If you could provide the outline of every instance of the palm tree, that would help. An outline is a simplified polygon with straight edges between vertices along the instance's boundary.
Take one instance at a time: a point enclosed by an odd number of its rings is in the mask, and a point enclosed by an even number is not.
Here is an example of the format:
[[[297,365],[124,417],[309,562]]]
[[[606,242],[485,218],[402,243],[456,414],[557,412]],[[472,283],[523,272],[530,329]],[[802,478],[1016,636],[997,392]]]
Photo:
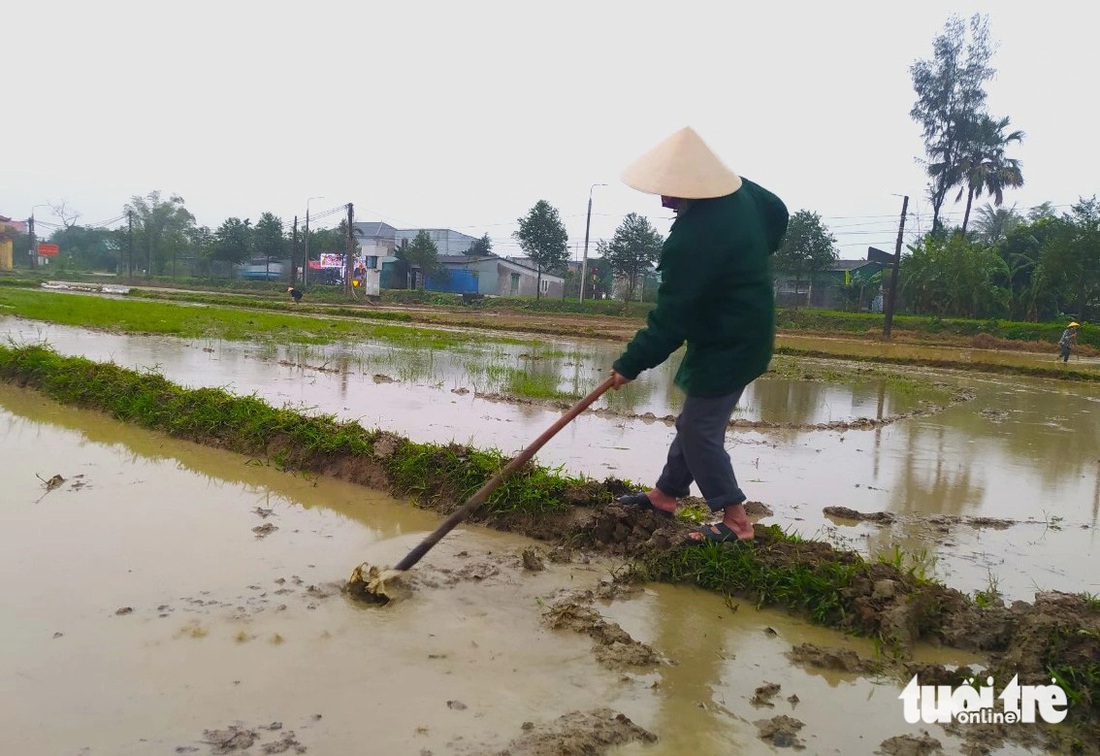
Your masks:
[[[983,114],[968,127],[970,136],[958,173],[962,185],[955,201],[960,200],[965,192],[967,203],[961,232],[965,235],[974,198],[980,196],[983,190],[993,199],[995,206],[999,207],[1004,202],[1003,189],[1020,187],[1024,182],[1019,160],[1006,157],[1005,149],[1009,144],[1021,142],[1025,134],[1019,130],[1004,134],[1011,120],[1007,117],[997,120]]]
[[[979,240],[991,245],[1005,239],[1011,231],[1023,222],[1023,218],[1016,210],[1015,204],[1010,208],[995,208],[991,205],[985,205],[976,210],[975,235]]]

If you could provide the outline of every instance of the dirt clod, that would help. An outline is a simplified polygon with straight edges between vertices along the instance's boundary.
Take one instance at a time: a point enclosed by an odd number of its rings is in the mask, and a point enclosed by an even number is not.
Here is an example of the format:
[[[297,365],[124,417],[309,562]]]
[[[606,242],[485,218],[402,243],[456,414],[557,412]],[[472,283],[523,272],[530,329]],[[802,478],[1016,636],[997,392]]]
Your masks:
[[[254,527],[251,529],[258,539],[263,538],[278,530],[278,527],[270,523],[266,523],[262,525]]]
[[[844,649],[826,648],[809,643],[804,643],[792,648],[787,655],[794,662],[814,667],[852,673],[872,674],[880,671],[880,664],[871,660],[864,659],[850,649]]]
[[[754,723],[759,731],[758,737],[763,740],[779,748],[793,748],[798,751],[805,749],[805,744],[798,738],[797,733],[804,726],[803,722],[786,715],[779,715],[769,719],[759,720]]]
[[[652,743],[658,739],[655,734],[637,725],[624,715],[606,707],[590,711],[576,711],[568,713],[550,722],[539,724],[524,723],[524,734],[514,740],[504,749],[498,752],[498,756],[598,756],[612,747],[638,741]]]
[[[545,570],[545,565],[542,558],[534,548],[525,548],[522,553],[522,561],[524,569],[530,571],[541,571]]]
[[[263,744],[261,751],[264,754],[279,754],[292,752],[298,754],[306,754],[307,748],[298,741],[293,731],[287,731],[282,733],[279,739],[272,742]]]
[[[875,752],[884,756],[928,756],[937,752],[942,753],[942,747],[940,741],[932,737],[925,731],[920,736],[906,735],[894,736],[883,741]]]
[[[750,700],[751,704],[757,707],[775,707],[771,699],[779,693],[781,686],[776,683],[766,683],[758,688],[757,687],[753,696]]]
[[[226,754],[251,748],[257,739],[258,735],[255,731],[243,728],[237,725],[231,725],[227,728],[220,730],[204,730],[204,741],[212,746],[211,754]]]
[[[881,512],[865,513],[843,506],[828,506],[823,508],[823,513],[829,516],[841,519],[887,524],[895,521],[895,516],[887,512]]]
[[[553,629],[568,629],[588,635],[595,643],[595,652],[597,660],[609,668],[618,669],[633,667],[651,666],[660,663],[659,655],[649,646],[634,639],[617,624],[606,621],[591,605],[596,595],[589,591],[560,600],[550,607],[543,617],[543,622]]]

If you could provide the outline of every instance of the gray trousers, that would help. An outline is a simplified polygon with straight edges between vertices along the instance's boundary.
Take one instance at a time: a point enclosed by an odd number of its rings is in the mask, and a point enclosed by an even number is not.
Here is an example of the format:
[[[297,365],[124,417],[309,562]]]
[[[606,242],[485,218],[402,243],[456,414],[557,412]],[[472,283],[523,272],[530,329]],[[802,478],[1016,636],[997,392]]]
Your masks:
[[[676,423],[677,434],[669,449],[665,466],[655,487],[670,496],[681,498],[688,495],[690,484],[694,481],[698,486],[710,509],[716,512],[732,505],[744,502],[747,498],[738,485],[729,456],[725,449],[725,434],[733,411],[745,388],[741,388],[732,393],[716,397],[687,397]]]

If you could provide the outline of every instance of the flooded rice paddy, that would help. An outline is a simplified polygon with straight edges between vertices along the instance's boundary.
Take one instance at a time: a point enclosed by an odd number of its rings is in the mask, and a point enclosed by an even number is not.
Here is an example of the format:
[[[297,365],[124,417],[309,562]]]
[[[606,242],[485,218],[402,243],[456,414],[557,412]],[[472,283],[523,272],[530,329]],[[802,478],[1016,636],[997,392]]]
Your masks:
[[[771,522],[872,554],[892,554],[900,548],[950,585],[967,591],[997,589],[1010,599],[1029,598],[1037,589],[1100,592],[1100,577],[1084,566],[1097,557],[1100,499],[1100,387],[1087,384],[906,368],[894,374],[845,372],[827,361],[786,358],[785,378],[769,374],[749,387],[734,418],[747,426],[732,428],[726,439],[739,480],[750,499],[764,502],[774,513]],[[261,397],[271,403],[352,419],[420,441],[457,442],[515,453],[559,417],[560,409],[540,403],[503,400],[518,370],[565,396],[585,394],[602,380],[619,349],[607,344],[545,340],[525,344],[473,343],[451,352],[379,343],[327,346],[278,345],[103,334],[9,319],[0,323],[18,343],[47,341],[60,352],[156,371],[185,386],[212,386]],[[676,357],[668,364],[644,374],[620,393],[612,393],[560,433],[538,456],[540,463],[601,479],[609,475],[647,483],[658,475],[682,397],[672,384]],[[846,507],[862,513],[889,512],[893,523],[861,523],[824,514],[827,507]],[[836,424],[861,418],[882,419],[886,424],[838,428]]]
[[[885,738],[921,730],[903,723],[896,684],[791,663],[784,654],[803,641],[874,655],[871,644],[703,592],[666,586],[592,602],[601,615],[656,651],[661,664],[627,669],[599,661],[585,635],[547,628],[542,614],[554,601],[606,583],[615,563],[546,564],[542,572],[523,569],[527,540],[471,527],[458,528],[415,569],[421,584],[412,599],[382,610],[357,606],[335,590],[358,562],[394,563],[439,522],[436,515],[343,482],[283,473],[254,460],[168,439],[6,387],[0,400],[0,448],[8,469],[0,518],[0,560],[11,584],[1,617],[9,639],[1,652],[0,751],[16,753],[212,753],[252,738],[254,752],[381,753],[537,753],[533,738],[568,712],[619,711],[660,740],[635,739],[610,754],[771,753],[784,742],[763,742],[756,723],[784,713],[805,724],[793,735],[812,752],[871,753]],[[1096,418],[1100,389],[1083,385],[908,370],[899,376],[847,373],[829,362],[804,360],[750,386],[727,440],[742,486],[774,512],[766,521],[874,554],[903,553],[952,586],[1028,599],[1038,589],[1100,592],[1093,569],[1100,487]],[[618,349],[579,341],[472,345],[441,353],[382,343],[310,347],[113,335],[7,319],[0,326],[17,343],[46,341],[60,352],[156,371],[185,386],[212,386],[393,431],[419,441],[452,441],[513,452],[527,444],[558,416],[553,406],[504,400],[504,394],[581,395],[601,380]],[[651,372],[576,421],[539,453],[539,462],[599,478],[654,479],[674,430],[663,418],[678,411],[672,364]],[[823,513],[830,505],[888,514],[889,523],[860,522]],[[767,682],[781,685],[770,706],[751,699]],[[859,727],[837,723],[837,710],[860,711]],[[865,430],[835,426],[861,418],[883,419]],[[932,734],[952,753],[959,743],[937,727]],[[970,662],[954,652],[939,662]]]

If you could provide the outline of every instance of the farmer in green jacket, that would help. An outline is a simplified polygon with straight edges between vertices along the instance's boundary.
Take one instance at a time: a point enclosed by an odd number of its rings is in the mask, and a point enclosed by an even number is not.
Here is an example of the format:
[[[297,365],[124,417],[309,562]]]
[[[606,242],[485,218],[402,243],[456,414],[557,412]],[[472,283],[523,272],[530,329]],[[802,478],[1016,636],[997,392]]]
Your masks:
[[[685,127],[642,156],[623,173],[623,181],[634,189],[661,196],[663,206],[674,210],[677,215],[662,251],[658,269],[662,275],[656,303],[644,328],[639,330],[613,365],[614,389],[619,389],[643,371],[661,364],[684,343],[687,347],[675,380],[686,396],[663,470],[653,489],[620,497],[619,502],[670,517],[694,480],[713,514],[721,513],[721,521],[689,534],[698,542],[754,539],[754,529],[744,510],[745,493],[739,488],[725,445],[725,435],[732,412],[747,385],[766,370],[773,352],[775,321],[774,296],[770,260],[787,228],[788,212],[780,198],[728,169],[692,129]]]

